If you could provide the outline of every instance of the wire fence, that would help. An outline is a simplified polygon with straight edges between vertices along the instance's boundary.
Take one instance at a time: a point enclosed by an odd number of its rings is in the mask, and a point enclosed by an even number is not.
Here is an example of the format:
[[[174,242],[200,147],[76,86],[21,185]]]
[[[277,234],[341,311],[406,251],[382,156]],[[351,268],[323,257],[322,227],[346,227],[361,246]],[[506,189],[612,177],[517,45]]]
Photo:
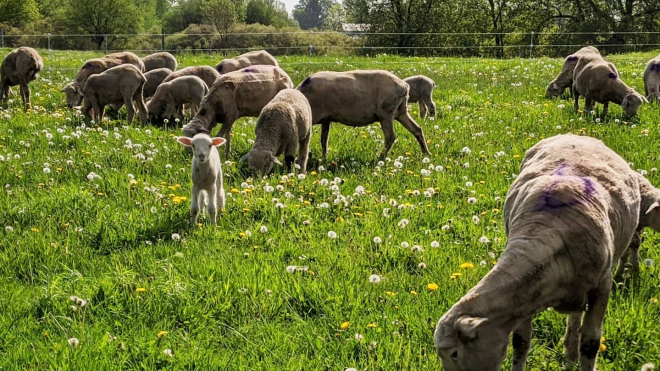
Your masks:
[[[335,32],[324,31],[320,32],[299,31],[293,32],[237,33],[117,34],[30,34],[22,35],[6,34],[0,28],[0,47],[30,46],[50,51],[59,50],[98,51],[106,54],[118,51],[131,51],[142,54],[164,51],[175,53],[213,53],[227,55],[242,53],[252,50],[266,50],[275,55],[350,55],[401,54],[414,56],[459,57],[467,56],[508,58],[513,57],[531,57],[567,55],[586,45],[592,45],[609,54],[625,53],[660,49],[660,31],[636,32],[534,32],[493,33],[481,32],[457,33]]]

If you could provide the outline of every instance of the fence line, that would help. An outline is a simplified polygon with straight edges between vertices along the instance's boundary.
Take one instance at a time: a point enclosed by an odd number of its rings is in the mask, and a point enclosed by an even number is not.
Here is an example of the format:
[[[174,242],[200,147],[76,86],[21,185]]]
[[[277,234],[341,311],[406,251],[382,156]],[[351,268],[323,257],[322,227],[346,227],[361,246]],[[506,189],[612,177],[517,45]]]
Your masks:
[[[348,31],[289,31],[285,32],[225,33],[165,33],[151,34],[147,33],[137,34],[115,34],[111,33],[105,34],[50,34],[50,36],[55,37],[105,37],[109,36],[118,37],[140,37],[183,36],[249,36],[296,35],[308,35],[315,34],[322,35],[331,34],[356,36],[397,35],[430,36],[494,36],[509,35],[513,36],[518,35],[605,35],[609,36],[616,35],[630,35],[634,34],[645,35],[659,35],[660,31],[612,31],[590,32],[538,32],[534,31],[522,32],[414,32],[370,32]],[[47,37],[49,34],[5,34],[4,37]]]

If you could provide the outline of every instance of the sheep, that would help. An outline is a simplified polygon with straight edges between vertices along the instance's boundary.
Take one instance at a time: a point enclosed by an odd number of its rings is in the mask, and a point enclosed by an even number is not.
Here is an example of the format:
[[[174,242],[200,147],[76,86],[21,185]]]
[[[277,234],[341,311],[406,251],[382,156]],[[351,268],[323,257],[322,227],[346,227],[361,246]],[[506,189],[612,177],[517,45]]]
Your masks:
[[[603,115],[607,115],[609,102],[613,102],[622,106],[626,116],[631,117],[636,115],[641,105],[649,102],[646,98],[627,85],[621,80],[618,72],[615,66],[611,63],[599,58],[580,58],[574,70],[574,83],[572,87],[575,101],[574,106],[576,110],[579,110],[579,96],[584,94],[585,100],[585,109],[589,112],[593,110],[595,102],[604,104]]]
[[[279,92],[262,110],[257,120],[255,131],[256,137],[250,152],[241,158],[240,162],[247,162],[253,171],[263,176],[270,172],[274,164],[283,165],[276,157],[284,153],[285,164],[287,171],[290,171],[297,151],[298,153],[298,163],[301,173],[305,173],[306,169],[309,146],[312,134],[311,127],[312,115],[309,103],[304,95],[295,89],[286,89]]]
[[[183,76],[161,84],[157,89],[151,100],[147,104],[147,110],[150,122],[151,120],[159,122],[165,119],[170,119],[176,116],[176,118],[183,119],[182,110],[178,109],[187,103],[190,107],[192,116],[196,115],[200,103],[209,90],[205,82],[196,76],[191,75],[189,76]]]
[[[166,68],[172,71],[176,71],[178,64],[176,58],[171,54],[167,52],[161,52],[157,53],[151,54],[141,59],[144,64],[145,68],[144,72],[148,72],[153,70],[162,68]]]
[[[323,156],[327,156],[327,147],[330,123],[337,122],[350,126],[357,127],[367,126],[379,120],[386,140],[380,158],[385,157],[395,140],[395,135],[393,127],[393,119],[398,120],[417,140],[424,154],[429,153],[422,129],[409,114],[407,107],[409,88],[407,84],[390,72],[382,70],[357,70],[346,72],[318,72],[304,80],[296,89],[300,90],[307,98],[312,108],[313,118],[313,125],[322,124],[321,141]]]
[[[145,84],[143,94],[145,99],[152,97],[156,91],[158,87],[163,81],[166,77],[170,75],[173,71],[167,68],[159,68],[150,71],[144,74],[147,81]]]
[[[649,101],[653,101],[660,100],[660,55],[651,60],[647,63],[643,78],[645,85],[645,95]]]
[[[220,74],[224,74],[242,69],[254,65],[264,65],[279,66],[277,60],[270,54],[263,50],[261,51],[255,51],[246,53],[230,59],[225,59],[218,63],[215,68]]]
[[[192,67],[188,67],[174,72],[164,79],[162,82],[165,83],[182,76],[188,76],[192,75],[198,77],[204,81],[208,87],[212,86],[214,82],[220,75],[215,69],[209,66],[194,66]]]
[[[0,101],[6,101],[11,93],[10,87],[20,85],[20,93],[26,111],[31,109],[31,95],[29,83],[37,79],[39,72],[44,68],[43,60],[36,50],[28,47],[20,47],[9,52],[0,66]]]
[[[127,121],[130,125],[136,112],[133,101],[137,104],[139,116],[142,123],[146,125],[147,117],[147,110],[142,95],[146,78],[138,68],[131,64],[123,64],[109,69],[102,73],[89,76],[82,91],[84,98],[84,104],[82,110],[83,115],[88,119],[93,119],[100,123],[102,119],[106,105],[112,105],[118,110],[122,105],[126,105],[128,113]],[[90,113],[93,109],[93,115]]]
[[[420,117],[425,118],[428,109],[430,117],[435,117],[436,107],[432,97],[433,91],[436,85],[432,79],[422,75],[415,76],[412,76],[402,80],[409,85],[409,96],[408,103],[419,103]]]
[[[580,58],[592,59],[595,58],[602,58],[598,49],[592,46],[588,46],[582,48],[573,54],[569,55],[565,60],[559,75],[547,85],[546,92],[546,98],[553,98],[562,95],[566,88],[570,88],[568,92],[572,94],[572,89],[574,70],[577,63]]]
[[[107,55],[101,58],[91,59],[85,62],[77,74],[73,81],[66,85],[61,91],[65,93],[67,105],[70,109],[81,104],[83,92],[82,91],[89,76],[102,73],[110,68],[124,64],[131,64],[138,68],[141,73],[145,70],[144,64],[138,56],[130,52],[121,52]]]
[[[505,203],[504,216],[507,239],[505,251],[493,269],[440,319],[434,333],[435,347],[446,371],[494,371],[499,369],[507,353],[509,334],[513,332],[513,371],[523,371],[531,341],[533,316],[550,307],[561,313],[569,313],[564,343],[567,370],[579,359],[581,371],[593,371],[600,344],[602,325],[610,293],[613,266],[628,247],[637,225],[641,201],[638,179],[625,160],[600,141],[590,137],[565,134],[542,140],[526,152],[519,173],[509,190]]]
[[[191,149],[193,153],[192,168],[192,181],[193,181],[190,212],[191,216],[191,225],[196,227],[200,209],[204,207],[205,198],[208,197],[207,211],[213,224],[217,224],[216,216],[218,208],[223,211],[225,207],[225,192],[223,186],[222,164],[220,160],[217,148],[225,143],[225,139],[218,137],[212,138],[208,135],[204,133],[200,133],[191,138],[187,137],[176,137],[178,142]]]
[[[225,74],[219,77],[210,88],[209,93],[204,97],[197,115],[182,129],[185,135],[191,137],[199,132],[210,133],[218,122],[222,124],[219,136],[227,139],[226,148],[226,155],[230,156],[231,146],[231,129],[234,122],[241,117],[258,117],[263,107],[267,104],[283,89],[293,88],[293,83],[288,75],[281,68],[274,66],[257,65]]]

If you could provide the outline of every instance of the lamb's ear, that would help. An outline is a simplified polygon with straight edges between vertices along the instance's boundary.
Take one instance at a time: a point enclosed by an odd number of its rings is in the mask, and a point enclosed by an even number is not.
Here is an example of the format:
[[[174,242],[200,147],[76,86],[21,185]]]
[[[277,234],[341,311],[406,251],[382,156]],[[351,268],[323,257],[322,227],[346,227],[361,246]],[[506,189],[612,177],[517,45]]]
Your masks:
[[[224,83],[227,89],[231,91],[237,90],[236,89],[236,85],[231,81],[225,81]]]
[[[656,201],[645,211],[645,215],[647,215],[653,211],[659,208],[660,208],[660,202]]]
[[[273,162],[278,165],[281,166],[283,165],[275,156],[271,155]]]
[[[459,337],[462,338],[471,340],[477,337],[478,330],[480,325],[481,325],[488,320],[485,318],[472,317],[468,316],[464,316],[455,321],[455,330],[459,333]]]
[[[557,84],[556,83],[552,83],[552,89],[557,89],[559,88]]]
[[[180,143],[187,147],[190,147],[192,139],[187,137],[183,137],[183,136],[181,137],[176,137],[175,139]]]
[[[213,146],[218,147],[223,145],[226,141],[226,139],[221,137],[215,137],[211,139],[212,141]]]

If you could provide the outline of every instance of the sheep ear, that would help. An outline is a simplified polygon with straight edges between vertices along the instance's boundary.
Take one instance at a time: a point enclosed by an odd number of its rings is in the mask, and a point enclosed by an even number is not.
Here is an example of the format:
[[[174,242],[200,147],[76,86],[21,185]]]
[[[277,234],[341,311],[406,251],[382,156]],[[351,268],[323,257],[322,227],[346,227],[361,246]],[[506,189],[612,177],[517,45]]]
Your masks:
[[[241,158],[239,161],[239,163],[245,163],[249,158],[250,153],[248,153],[242,157]]]
[[[642,101],[645,103],[649,103],[649,101],[646,97],[642,96]]]
[[[280,166],[284,165],[274,156],[272,154],[271,157],[274,163]]]
[[[459,334],[461,338],[472,340],[476,338],[479,326],[483,324],[488,319],[475,317],[464,316],[455,321],[455,329]]]
[[[555,83],[552,84],[552,89],[558,89],[559,88],[557,84]]]
[[[660,207],[660,203],[657,201],[656,201],[646,210],[645,215],[647,215],[656,209]]]
[[[176,140],[180,143],[187,147],[190,147],[192,139],[187,137],[176,137]]]
[[[229,81],[225,81],[224,83],[228,90],[233,91],[236,89],[236,84],[235,86],[234,82]]]
[[[226,139],[221,137],[215,137],[211,139],[212,141],[213,146],[218,147],[223,145],[226,141]]]

